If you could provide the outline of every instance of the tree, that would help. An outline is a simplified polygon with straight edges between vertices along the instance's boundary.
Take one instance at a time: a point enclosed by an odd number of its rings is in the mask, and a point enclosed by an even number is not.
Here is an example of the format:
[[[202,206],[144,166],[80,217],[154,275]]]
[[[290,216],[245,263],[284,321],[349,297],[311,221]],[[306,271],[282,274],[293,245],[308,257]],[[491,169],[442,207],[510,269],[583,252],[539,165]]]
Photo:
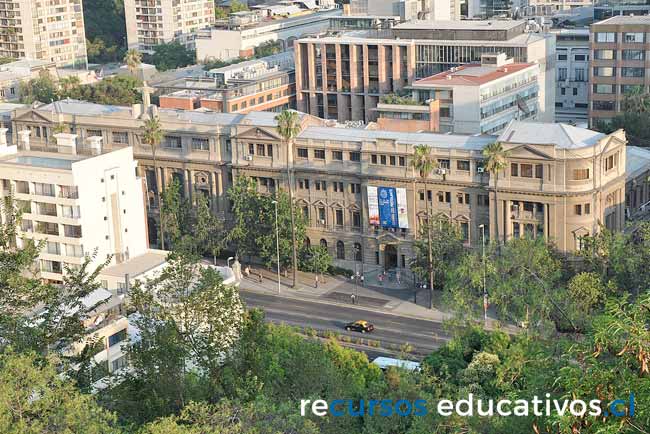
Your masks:
[[[245,11],[248,11],[249,9],[247,5],[238,0],[233,0],[231,3],[230,8],[230,12],[233,13]]]
[[[181,239],[184,233],[190,229],[189,222],[190,205],[181,197],[181,186],[178,180],[174,179],[171,183],[167,185],[161,195],[160,216],[160,225],[165,228],[165,234],[166,238],[163,240],[169,249],[173,249]]]
[[[411,269],[422,280],[435,283],[441,288],[450,271],[461,258],[465,252],[461,230],[445,216],[440,214],[426,222],[420,229],[420,237],[415,243],[415,256],[411,261]],[[433,273],[437,278],[431,279],[428,273]],[[427,242],[421,241],[426,237]]]
[[[41,74],[38,78],[34,78],[20,84],[21,103],[27,104],[31,104],[36,101],[48,103],[58,100],[57,86],[55,82],[49,74]]]
[[[70,76],[61,78],[58,82],[59,87],[59,91],[61,98],[64,98],[73,95],[81,85],[81,81],[79,77],[75,75]]]
[[[163,185],[159,185],[158,178],[158,168],[156,156],[156,151],[163,138],[163,132],[160,120],[157,116],[146,120],[144,124],[142,140],[143,143],[149,145],[151,148],[154,171],[156,202],[160,210],[160,233],[161,249],[165,249],[164,219],[162,217],[162,213],[161,196],[160,191]]]
[[[134,77],[137,77],[137,72],[142,62],[142,54],[138,51],[134,49],[129,49],[126,53],[123,60],[130,72]]]
[[[499,142],[492,142],[483,149],[483,155],[486,159],[485,168],[490,174],[495,176],[494,184],[495,194],[495,205],[494,209],[498,211],[498,179],[499,173],[506,169],[507,165],[507,160],[509,157],[509,152],[503,149],[503,145]],[[495,228],[496,239],[500,241],[498,224],[498,220]]]
[[[206,196],[197,191],[196,196],[190,217],[189,232],[184,238],[186,246],[189,240],[190,252],[203,256],[210,255],[216,262],[216,257],[220,252],[224,244],[224,234],[222,222],[213,213],[210,207],[210,202]]]
[[[428,198],[427,179],[438,166],[438,162],[433,155],[429,146],[425,145],[416,145],[414,148],[414,154],[411,162],[411,166],[419,175],[424,187],[425,195],[426,217],[426,230],[424,234],[427,238],[428,258],[428,273],[430,297],[430,308],[433,308],[433,289],[434,285],[432,236],[429,222],[431,218],[429,210],[430,203]]]
[[[135,77],[123,75],[117,75],[117,76],[105,78],[94,84],[82,86],[81,95],[81,99],[99,104],[114,105],[125,105],[129,106],[136,103],[141,102],[141,94],[137,89],[142,85],[141,81]]]
[[[240,176],[235,179],[233,184],[229,189],[227,194],[232,204],[231,209],[233,220],[230,230],[227,237],[228,242],[235,244],[237,255],[242,257],[246,256],[253,257],[257,252],[257,243],[256,239],[258,231],[253,231],[249,229],[258,223],[260,212],[259,206],[261,201],[261,195],[258,191],[256,182],[252,178],[244,176]]]
[[[159,71],[164,71],[178,68],[193,64],[195,61],[195,52],[189,50],[177,41],[173,41],[173,42],[160,44],[155,46],[153,55],[151,57],[151,61]]]
[[[123,0],[84,0],[83,5],[84,25],[85,23],[88,51],[88,55],[90,63],[97,63],[116,62],[121,61],[126,49],[126,22],[124,14],[125,9]]]
[[[322,246],[313,247],[312,245],[306,253],[305,269],[321,276],[330,269],[333,260],[332,256],[329,252],[326,247]]]
[[[120,431],[117,425],[115,416],[98,406],[92,396],[80,393],[71,381],[63,379],[52,363],[44,362],[34,354],[17,354],[9,352],[0,355],[0,418],[0,432],[7,434],[67,433],[80,432],[98,434],[118,434]]]
[[[266,41],[261,44],[255,48],[255,57],[259,58],[273,55],[281,52],[282,50],[280,41]]]
[[[293,205],[294,201],[293,196],[294,181],[293,174],[293,147],[294,141],[302,129],[300,117],[297,112],[289,110],[285,110],[275,117],[277,124],[277,129],[282,139],[287,150],[287,177],[289,197],[289,202],[292,204],[290,208],[291,224],[292,258],[292,287],[295,287],[297,282],[297,272],[298,264],[297,255],[296,234],[295,219]]]
[[[223,20],[228,18],[228,14],[226,10],[224,8],[217,6],[215,6],[215,19],[218,20]]]

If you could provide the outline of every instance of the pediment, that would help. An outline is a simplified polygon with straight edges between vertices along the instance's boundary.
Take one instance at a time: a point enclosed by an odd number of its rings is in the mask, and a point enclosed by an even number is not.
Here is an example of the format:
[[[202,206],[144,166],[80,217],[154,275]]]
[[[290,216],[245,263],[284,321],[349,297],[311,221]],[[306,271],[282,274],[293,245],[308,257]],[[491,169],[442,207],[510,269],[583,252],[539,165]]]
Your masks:
[[[339,202],[336,201],[330,204],[331,209],[332,208],[342,209],[345,207]]]
[[[580,237],[589,235],[589,231],[587,228],[583,227],[580,227],[572,231],[575,237]]]
[[[468,222],[470,221],[470,218],[467,216],[463,214],[461,214],[455,217],[454,218],[455,221]]]
[[[327,204],[321,200],[319,199],[320,200],[316,200],[313,204],[313,206],[318,207],[327,207]]]
[[[401,240],[398,236],[393,233],[389,232],[385,232],[383,233],[377,237],[378,241],[386,243],[400,242]]]
[[[281,140],[281,137],[276,133],[263,128],[258,127],[254,127],[240,133],[235,136],[239,139],[243,139],[264,140],[264,139],[271,140]]]
[[[555,159],[539,148],[531,145],[521,145],[509,149],[509,158],[516,159],[552,160]]]
[[[50,123],[53,121],[38,112],[34,110],[29,110],[31,111],[26,112],[15,118],[16,121],[24,121],[41,122],[45,122]]]

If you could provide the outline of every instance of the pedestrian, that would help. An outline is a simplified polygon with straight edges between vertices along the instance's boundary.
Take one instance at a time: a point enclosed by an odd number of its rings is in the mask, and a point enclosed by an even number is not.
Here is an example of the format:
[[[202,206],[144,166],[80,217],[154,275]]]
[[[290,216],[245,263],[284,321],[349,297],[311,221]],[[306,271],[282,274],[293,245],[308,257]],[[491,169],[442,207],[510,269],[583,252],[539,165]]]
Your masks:
[[[258,272],[258,278],[259,283],[262,283],[263,281],[261,272]]]
[[[244,273],[247,278],[250,278],[250,266],[247,265],[245,268]]]
[[[317,273],[315,276],[315,288],[317,289],[319,285],[319,277]]]
[[[351,294],[351,301],[353,305],[356,304],[356,296],[355,294]]]
[[[398,286],[400,283],[401,285],[401,275],[400,271],[397,271],[396,274],[396,278]]]
[[[360,277],[360,281],[362,288],[364,285],[364,277],[363,273]]]
[[[379,283],[382,287],[383,286],[383,282],[384,278],[383,272],[381,275],[380,273],[378,277]]]

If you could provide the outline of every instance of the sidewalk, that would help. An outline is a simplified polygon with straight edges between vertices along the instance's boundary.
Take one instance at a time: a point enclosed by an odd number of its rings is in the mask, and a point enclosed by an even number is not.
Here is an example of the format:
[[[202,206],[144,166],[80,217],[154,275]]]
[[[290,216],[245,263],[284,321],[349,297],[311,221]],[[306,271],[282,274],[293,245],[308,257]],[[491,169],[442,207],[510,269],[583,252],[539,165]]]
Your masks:
[[[281,275],[280,297],[297,298],[325,303],[337,304],[380,312],[440,322],[452,316],[438,309],[428,309],[429,299],[428,291],[424,290],[417,293],[417,305],[413,302],[416,295],[413,290],[394,289],[378,287],[364,287],[356,285],[340,276],[325,276],[325,281],[320,281],[317,288],[315,282],[314,275],[310,273],[298,272],[297,287],[291,288],[291,274],[287,277]],[[239,286],[246,290],[278,295],[278,289],[277,274],[272,273],[265,269],[257,267],[251,269],[250,277],[244,276]],[[439,304],[435,297],[440,294],[434,294],[434,305]],[[260,272],[262,276],[262,283],[258,282]],[[353,294],[355,303],[353,304]]]

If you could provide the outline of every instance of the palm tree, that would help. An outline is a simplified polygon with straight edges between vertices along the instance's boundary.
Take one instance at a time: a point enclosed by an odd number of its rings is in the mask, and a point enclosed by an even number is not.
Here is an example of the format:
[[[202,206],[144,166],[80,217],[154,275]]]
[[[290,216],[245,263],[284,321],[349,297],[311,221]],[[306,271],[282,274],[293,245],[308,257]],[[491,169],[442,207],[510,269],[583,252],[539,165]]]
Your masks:
[[[491,174],[495,176],[495,181],[494,185],[495,191],[495,200],[497,220],[495,229],[497,241],[499,240],[498,221],[498,174],[507,168],[507,160],[509,156],[509,152],[505,150],[500,142],[492,142],[483,149],[483,155],[486,160],[485,169]]]
[[[142,62],[142,54],[134,49],[129,49],[126,53],[123,60],[132,75],[135,77],[136,73]]]
[[[293,142],[301,130],[301,124],[299,116],[296,111],[284,110],[275,117],[278,132],[282,138],[287,150],[287,166],[288,188],[290,204],[291,227],[292,243],[292,287],[296,287],[297,277],[297,253],[294,208],[293,195],[294,182],[293,177]]]
[[[427,189],[427,179],[438,166],[437,160],[433,155],[429,146],[423,145],[416,145],[414,148],[414,154],[411,163],[411,167],[418,172],[421,179],[424,185],[426,210],[426,226],[428,249],[428,269],[429,279],[430,301],[430,308],[433,308],[433,287],[434,283],[433,268],[433,258],[430,215],[429,210],[429,201]]]
[[[160,189],[162,187],[158,185],[158,168],[156,156],[156,150],[163,138],[163,133],[160,121],[158,116],[145,120],[142,138],[143,143],[148,145],[151,147],[154,170],[154,181],[156,185],[156,200],[158,204],[160,223],[160,233],[161,249],[165,249],[164,240],[164,226],[162,212]]]

